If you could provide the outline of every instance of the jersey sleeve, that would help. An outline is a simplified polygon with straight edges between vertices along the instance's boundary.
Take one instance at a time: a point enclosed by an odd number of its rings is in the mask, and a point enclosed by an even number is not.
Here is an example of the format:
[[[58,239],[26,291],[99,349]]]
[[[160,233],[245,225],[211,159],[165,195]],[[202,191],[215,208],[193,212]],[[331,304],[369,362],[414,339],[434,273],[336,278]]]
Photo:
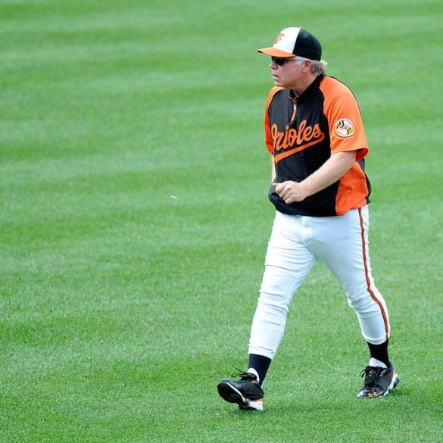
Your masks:
[[[275,94],[285,88],[277,87],[273,87],[270,91],[267,98],[264,115],[265,142],[267,149],[273,155],[273,140],[271,132],[270,124],[269,119],[269,107]]]
[[[331,153],[351,151],[357,151],[356,161],[363,159],[368,153],[367,141],[359,107],[356,99],[352,92],[342,84],[338,92],[334,94],[325,94],[325,98],[324,110],[328,121],[330,136]],[[325,85],[327,88],[332,86]]]

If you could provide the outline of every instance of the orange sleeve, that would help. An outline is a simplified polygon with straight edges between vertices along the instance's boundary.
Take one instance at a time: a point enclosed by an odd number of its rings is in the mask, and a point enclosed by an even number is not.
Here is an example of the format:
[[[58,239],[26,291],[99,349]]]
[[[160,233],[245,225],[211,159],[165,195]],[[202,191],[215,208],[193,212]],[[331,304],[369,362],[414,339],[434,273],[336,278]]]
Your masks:
[[[274,87],[270,90],[266,103],[264,117],[265,140],[266,146],[268,150],[272,155],[273,151],[273,139],[271,134],[269,118],[269,112],[268,114],[270,104],[272,100],[272,99],[276,93],[285,88],[279,87]]]
[[[328,81],[322,82],[321,87],[325,96],[324,111],[329,123],[331,150],[332,154],[343,151],[357,151],[356,162],[365,157],[368,152],[367,140],[364,129],[359,107],[356,99],[350,90],[343,84],[334,79],[327,78]]]

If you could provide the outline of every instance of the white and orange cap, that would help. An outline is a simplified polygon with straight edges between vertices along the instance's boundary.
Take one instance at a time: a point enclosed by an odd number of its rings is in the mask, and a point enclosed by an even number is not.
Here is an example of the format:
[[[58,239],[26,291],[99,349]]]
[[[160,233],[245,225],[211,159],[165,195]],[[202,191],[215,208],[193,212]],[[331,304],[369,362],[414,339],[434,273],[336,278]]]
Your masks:
[[[307,58],[311,60],[321,60],[322,50],[321,45],[317,38],[303,28],[299,27],[287,27],[280,32],[272,47],[259,49],[257,51],[273,57],[284,58],[290,58],[296,56]]]

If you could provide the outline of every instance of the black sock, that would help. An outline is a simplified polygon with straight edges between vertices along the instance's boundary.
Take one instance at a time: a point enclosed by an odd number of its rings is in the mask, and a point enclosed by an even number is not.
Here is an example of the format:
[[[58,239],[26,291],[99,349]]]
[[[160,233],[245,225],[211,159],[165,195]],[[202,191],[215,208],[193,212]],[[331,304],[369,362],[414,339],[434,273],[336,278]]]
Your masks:
[[[252,368],[256,370],[259,376],[259,381],[260,387],[263,383],[270,365],[272,360],[266,357],[259,355],[253,354],[249,354],[249,367],[247,368]]]
[[[389,360],[388,349],[388,339],[387,341],[381,344],[377,345],[372,344],[368,342],[371,357],[376,359],[384,363],[388,367],[392,366]]]

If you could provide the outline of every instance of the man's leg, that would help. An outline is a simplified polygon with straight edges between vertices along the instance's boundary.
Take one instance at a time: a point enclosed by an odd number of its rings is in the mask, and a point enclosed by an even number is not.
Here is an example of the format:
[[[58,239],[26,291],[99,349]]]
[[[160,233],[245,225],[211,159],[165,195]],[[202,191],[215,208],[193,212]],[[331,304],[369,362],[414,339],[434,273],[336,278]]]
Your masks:
[[[265,263],[265,268],[258,301],[252,324],[249,345],[249,367],[255,369],[259,374],[259,383],[263,384],[267,369],[277,350],[284,334],[288,309],[293,296],[315,263],[315,259],[304,244],[302,217],[277,213],[267,251]],[[263,357],[262,364],[260,364],[260,357]],[[260,366],[264,367],[265,371],[260,370]]]
[[[313,230],[316,234],[309,248],[315,256],[324,262],[340,282],[346,293],[349,304],[355,311],[360,324],[362,334],[368,344],[371,356],[368,367],[388,369],[388,378],[393,378],[393,383],[389,382],[386,391],[381,395],[386,395],[389,389],[393,389],[398,383],[398,378],[389,360],[388,347],[390,332],[390,327],[388,311],[384,298],[375,285],[370,264],[368,235],[369,223],[368,207],[350,211],[342,217],[320,219],[311,221],[317,226]],[[376,371],[373,385],[375,390],[376,380],[382,371]]]
[[[258,301],[252,324],[249,346],[249,368],[247,372],[239,374],[242,378],[238,381],[223,379],[218,386],[219,393],[226,401],[238,404],[241,409],[263,409],[263,391],[261,387],[263,383],[270,364],[278,348],[284,333],[288,308],[294,294],[305,278],[316,261],[304,244],[304,231],[301,217],[282,214],[277,212],[268,246],[265,263],[265,269]]]

